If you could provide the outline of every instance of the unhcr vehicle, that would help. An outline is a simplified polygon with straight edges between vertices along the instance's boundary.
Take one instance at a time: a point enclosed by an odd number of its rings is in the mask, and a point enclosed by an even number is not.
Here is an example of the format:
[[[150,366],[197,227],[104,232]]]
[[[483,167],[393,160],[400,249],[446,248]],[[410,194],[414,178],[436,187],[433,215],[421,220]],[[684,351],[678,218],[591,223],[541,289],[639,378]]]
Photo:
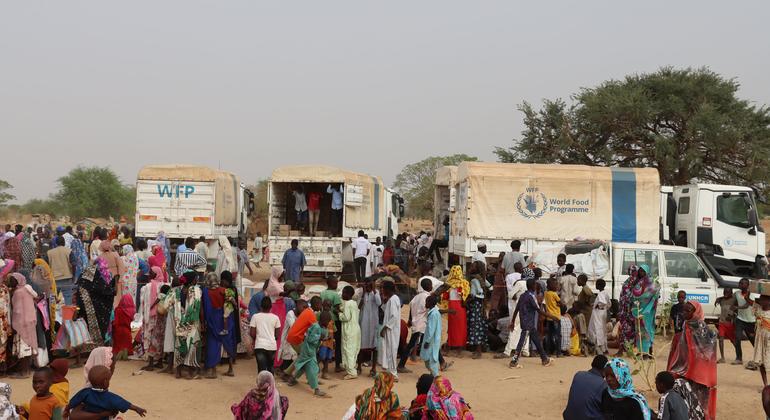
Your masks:
[[[353,257],[351,242],[362,229],[373,243],[377,237],[392,238],[398,234],[398,222],[403,213],[403,200],[385,186],[381,178],[323,165],[284,166],[274,170],[269,181],[268,196],[269,233],[270,265],[280,265],[285,251],[290,248],[292,239],[297,239],[307,259],[306,272],[326,273],[342,273],[345,266],[352,265]],[[311,236],[308,224],[310,220],[301,220],[305,217],[297,212],[297,192],[303,194],[306,201],[313,194],[321,200],[317,230]],[[340,201],[336,209],[332,208],[335,194]]]
[[[136,236],[153,238],[163,231],[172,243],[181,243],[187,237],[197,238],[201,236],[211,239],[223,235],[235,241],[245,235],[249,214],[254,210],[253,195],[244,185],[235,174],[202,166],[176,164],[144,166],[138,173],[136,185]]]

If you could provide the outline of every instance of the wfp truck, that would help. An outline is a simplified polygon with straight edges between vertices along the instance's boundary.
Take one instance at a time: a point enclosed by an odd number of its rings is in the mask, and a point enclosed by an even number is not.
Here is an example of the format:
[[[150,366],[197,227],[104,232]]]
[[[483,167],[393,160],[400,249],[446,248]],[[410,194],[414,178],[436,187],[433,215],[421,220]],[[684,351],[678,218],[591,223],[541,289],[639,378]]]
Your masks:
[[[695,251],[722,276],[766,277],[765,234],[758,221],[757,208],[753,191],[748,187],[704,184],[696,184],[672,187],[660,186],[658,172],[653,168],[614,168],[573,165],[550,165],[467,162],[455,167],[441,167],[437,173],[434,194],[434,225],[438,234],[446,229],[440,222],[450,215],[449,253],[464,259],[470,258],[479,242],[486,242],[489,256],[510,250],[509,241],[517,238],[522,240],[522,252],[532,252],[536,249],[582,238],[603,241],[674,244],[687,247]]]
[[[307,264],[303,270],[322,274],[347,272],[353,260],[351,241],[356,238],[359,230],[363,230],[373,243],[376,237],[391,238],[398,234],[398,222],[403,213],[403,200],[385,186],[381,178],[321,165],[300,165],[276,168],[272,173],[268,185],[268,244],[270,252],[270,265],[281,265],[284,252],[291,247],[291,241],[296,238],[305,255]],[[311,219],[297,211],[298,196],[294,193],[302,192],[305,205],[298,208],[307,208],[307,199],[314,195],[319,201],[317,229],[311,235],[308,224]]]
[[[136,236],[154,238],[162,231],[172,243],[181,243],[187,237],[214,239],[223,234],[232,240],[244,237],[248,223],[248,216],[254,210],[253,195],[245,186],[236,175],[226,171],[212,169],[204,166],[172,164],[144,166],[138,173],[136,185]]]

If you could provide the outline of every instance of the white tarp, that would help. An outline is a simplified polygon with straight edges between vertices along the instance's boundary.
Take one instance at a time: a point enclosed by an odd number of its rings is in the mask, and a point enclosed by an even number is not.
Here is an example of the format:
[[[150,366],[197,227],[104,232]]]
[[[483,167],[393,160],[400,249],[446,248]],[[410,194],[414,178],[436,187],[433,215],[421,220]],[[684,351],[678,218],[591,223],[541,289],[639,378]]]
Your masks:
[[[575,268],[574,272],[577,274],[586,274],[591,280],[605,277],[609,272],[609,256],[604,246],[593,249],[590,253],[574,254],[570,254],[566,255],[568,264],[573,264]],[[535,250],[528,260],[532,262],[543,271],[543,277],[547,278],[551,273],[555,273],[558,267],[556,264],[557,257],[560,253],[564,253],[564,247],[551,247]]]

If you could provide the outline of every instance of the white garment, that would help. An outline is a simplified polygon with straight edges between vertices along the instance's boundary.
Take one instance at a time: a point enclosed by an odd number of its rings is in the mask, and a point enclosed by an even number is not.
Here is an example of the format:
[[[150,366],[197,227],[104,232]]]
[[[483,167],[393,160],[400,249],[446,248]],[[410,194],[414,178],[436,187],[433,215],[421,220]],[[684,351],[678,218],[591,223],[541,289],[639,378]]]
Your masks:
[[[476,251],[475,251],[473,255],[472,262],[474,262],[478,261],[484,263],[486,266],[486,261],[485,254],[478,250]]]
[[[581,289],[577,282],[576,276],[572,275],[562,275],[558,280],[560,287],[559,296],[562,304],[566,306],[568,310],[571,309],[574,303],[577,299],[580,293]]]
[[[588,338],[589,342],[593,343],[596,348],[596,353],[601,354],[607,351],[607,335],[606,331],[607,313],[610,306],[610,299],[608,291],[604,290],[597,293],[588,329]]]
[[[276,314],[260,312],[252,316],[249,326],[256,329],[256,337],[254,341],[254,349],[262,349],[270,351],[275,351],[277,348],[277,343],[275,337],[275,329],[281,328],[280,320]]]
[[[518,297],[526,291],[526,286],[525,282],[521,282],[521,274],[516,272],[507,275],[505,279],[508,299],[507,298],[508,311],[510,316],[512,316],[514,312],[515,307]],[[523,290],[522,289],[522,283],[524,283]]]
[[[305,195],[303,192],[293,191],[292,193],[295,199],[295,211],[299,212],[303,211],[307,211],[307,203]]]
[[[361,309],[359,322],[361,327],[361,349],[374,349],[377,345],[378,328],[379,320],[378,309],[381,304],[381,298],[379,292],[376,290],[370,293],[364,293],[362,299]]]
[[[294,324],[296,320],[296,316],[294,311],[289,311],[286,316],[281,338],[281,345],[280,352],[279,356],[280,360],[295,360],[298,356],[292,346],[288,343],[287,339],[288,333],[291,328]]]
[[[520,315],[516,320],[514,327],[514,329],[509,332],[508,340],[505,347],[504,352],[506,355],[511,356],[511,353],[515,351],[518,345],[521,335],[523,331],[520,326]],[[529,356],[529,340],[525,340],[525,341],[522,347],[522,356],[527,357]]]
[[[400,337],[400,305],[399,297],[393,294],[383,306],[384,315],[382,327],[386,334],[378,342],[377,350],[378,362],[382,369],[390,373],[395,377],[398,378],[397,366],[398,348]]]
[[[371,245],[369,241],[364,237],[358,237],[352,241],[352,246],[354,250],[354,258],[366,257],[369,252]]]
[[[62,235],[65,241],[65,245],[64,246],[68,248],[71,248],[72,241],[76,238],[71,234],[67,232]]]
[[[100,239],[96,239],[92,241],[90,248],[89,257],[91,262],[95,261],[101,254],[100,247],[101,241]]]
[[[432,291],[434,291],[444,284],[442,281],[437,278],[433,276],[422,276],[424,277],[420,277],[417,283],[417,289],[418,293],[420,292],[424,292],[425,290],[423,289],[421,284],[423,279],[427,279],[426,278],[430,280],[432,284]]]
[[[372,249],[371,256],[371,267],[373,271],[376,270],[377,266],[382,263],[382,259],[384,250],[384,245],[376,245],[372,246],[371,251]]]
[[[425,331],[427,320],[426,300],[430,293],[423,291],[414,296],[409,305],[410,309],[412,329],[413,333],[424,333]]]

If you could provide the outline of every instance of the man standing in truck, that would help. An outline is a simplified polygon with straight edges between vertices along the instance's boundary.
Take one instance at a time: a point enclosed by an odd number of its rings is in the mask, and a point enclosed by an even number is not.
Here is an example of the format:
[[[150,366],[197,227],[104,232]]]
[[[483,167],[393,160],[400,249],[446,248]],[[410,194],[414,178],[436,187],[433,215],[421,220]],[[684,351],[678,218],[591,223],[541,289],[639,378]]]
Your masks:
[[[317,231],[319,219],[320,212],[320,208],[321,194],[317,191],[310,191],[307,196],[307,206],[309,214],[309,231],[311,236],[315,236]]]
[[[301,185],[292,192],[295,199],[295,208],[297,219],[297,230],[303,231],[306,225],[308,218],[308,209],[307,202],[304,189]]]
[[[371,249],[371,244],[366,237],[364,230],[359,230],[357,239],[353,240],[352,246],[354,253],[354,267],[356,279],[357,282],[362,282],[366,277],[366,266],[368,259],[367,257]]]
[[[284,280],[287,281],[302,282],[302,272],[306,263],[306,259],[303,251],[298,248],[298,240],[294,238],[291,242],[291,248],[286,251],[283,256],[282,262],[285,272]]]
[[[343,200],[344,188],[342,184],[337,185],[339,186],[333,188],[332,185],[328,185],[327,189],[327,193],[332,194],[331,211],[331,235],[342,235],[343,204]]]
[[[503,259],[502,263],[505,269],[506,276],[516,272],[514,267],[517,262],[521,264],[523,268],[526,264],[523,254],[520,253],[521,242],[519,240],[515,240],[511,242],[512,252],[506,253]]]

